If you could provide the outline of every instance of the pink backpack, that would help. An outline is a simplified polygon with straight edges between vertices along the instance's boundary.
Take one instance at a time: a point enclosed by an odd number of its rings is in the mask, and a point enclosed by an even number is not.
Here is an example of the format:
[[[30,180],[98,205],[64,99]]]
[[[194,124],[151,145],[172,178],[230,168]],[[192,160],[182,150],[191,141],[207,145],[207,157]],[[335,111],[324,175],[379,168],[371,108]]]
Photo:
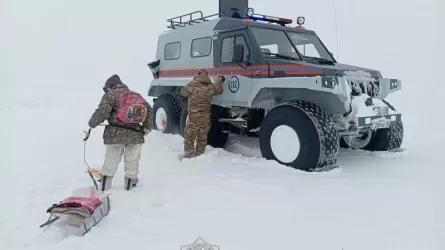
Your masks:
[[[118,118],[122,123],[132,124],[141,123],[145,121],[147,114],[147,108],[144,104],[145,100],[141,95],[137,93],[132,91],[127,91],[129,92],[124,92],[120,94],[120,100],[119,109],[117,113]]]

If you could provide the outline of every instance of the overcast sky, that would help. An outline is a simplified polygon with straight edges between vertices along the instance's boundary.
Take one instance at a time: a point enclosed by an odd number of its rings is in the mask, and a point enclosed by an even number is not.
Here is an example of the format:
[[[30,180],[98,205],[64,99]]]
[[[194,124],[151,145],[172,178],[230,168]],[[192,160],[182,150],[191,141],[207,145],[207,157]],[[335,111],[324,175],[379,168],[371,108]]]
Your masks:
[[[113,0],[37,0],[0,0],[1,56],[0,74],[6,76],[7,85],[54,84],[71,86],[72,83],[101,85],[110,74],[117,73],[131,86],[144,91],[152,78],[146,63],[154,59],[158,34],[167,28],[166,18],[201,9],[206,14],[217,13],[218,2],[209,0],[183,1],[158,1],[136,0],[119,1]],[[308,1],[282,0],[267,1],[263,0],[250,0],[250,6],[260,13],[295,19],[301,15],[306,17],[306,28],[315,30],[332,52],[344,63],[378,69],[386,76],[403,79],[407,91],[418,93],[418,86],[435,85],[434,81],[445,64],[444,59],[445,5],[443,0],[410,1],[406,0],[336,0],[336,12],[334,12],[334,0],[312,0]],[[337,55],[337,49],[334,13],[337,13],[339,50]]]

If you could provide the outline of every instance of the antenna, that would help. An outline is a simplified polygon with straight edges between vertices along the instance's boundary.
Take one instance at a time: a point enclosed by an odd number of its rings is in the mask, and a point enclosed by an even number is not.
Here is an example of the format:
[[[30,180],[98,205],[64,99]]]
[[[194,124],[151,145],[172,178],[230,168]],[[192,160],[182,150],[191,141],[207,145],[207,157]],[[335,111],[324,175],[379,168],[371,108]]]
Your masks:
[[[334,4],[334,18],[335,26],[336,38],[336,42],[337,56],[337,60],[339,60],[339,51],[338,47],[339,49],[338,40],[339,42],[338,38],[338,34],[337,19],[336,2],[336,0],[333,0]]]

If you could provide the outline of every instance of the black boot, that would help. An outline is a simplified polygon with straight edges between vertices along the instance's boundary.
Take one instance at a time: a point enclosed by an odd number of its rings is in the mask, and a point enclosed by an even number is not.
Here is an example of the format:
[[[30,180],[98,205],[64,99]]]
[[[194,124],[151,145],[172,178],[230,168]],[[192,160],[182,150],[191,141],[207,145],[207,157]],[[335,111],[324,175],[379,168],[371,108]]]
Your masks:
[[[139,180],[136,178],[137,179],[133,179],[127,178],[125,177],[124,183],[124,187],[127,191],[135,187],[136,187],[137,184]]]
[[[112,178],[114,178],[110,176],[106,176],[102,175],[101,178],[101,191],[105,191],[111,189],[112,185]]]

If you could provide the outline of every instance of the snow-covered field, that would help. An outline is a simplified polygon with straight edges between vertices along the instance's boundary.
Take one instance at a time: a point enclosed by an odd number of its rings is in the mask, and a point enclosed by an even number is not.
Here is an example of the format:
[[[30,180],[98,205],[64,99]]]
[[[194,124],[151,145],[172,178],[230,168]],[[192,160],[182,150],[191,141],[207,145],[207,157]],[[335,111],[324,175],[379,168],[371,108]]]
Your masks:
[[[422,147],[422,137],[407,142],[402,153],[368,153],[343,150],[340,159],[340,169],[325,173],[306,173],[287,168],[261,158],[256,140],[232,137],[226,150],[208,148],[204,156],[181,162],[177,158],[182,152],[182,137],[161,134],[156,131],[149,135],[143,151],[139,187],[131,192],[123,191],[123,170],[119,170],[111,195],[112,212],[84,238],[65,238],[58,230],[42,230],[37,226],[47,219],[46,208],[71,194],[73,189],[91,184],[83,162],[83,128],[101,92],[85,93],[82,88],[70,89],[68,96],[62,87],[49,86],[45,88],[31,88],[1,99],[1,114],[14,122],[2,122],[1,138],[7,138],[8,147],[3,147],[0,172],[3,178],[1,192],[3,203],[1,210],[0,249],[78,249],[109,248],[178,249],[180,245],[189,244],[199,236],[211,243],[221,245],[222,249],[270,249],[281,248],[304,249],[440,249],[443,244],[443,165],[438,154],[443,150]],[[87,160],[92,166],[99,167],[103,158],[102,128],[93,131],[87,146]],[[407,125],[407,134],[412,133],[413,126]]]
[[[379,62],[370,55],[374,53],[386,54],[389,58],[380,64],[385,74],[401,78],[405,89],[392,97],[393,104],[402,110],[405,129],[404,151],[397,153],[376,153],[342,150],[339,161],[340,168],[330,172],[318,173],[305,173],[262,159],[256,139],[232,137],[225,150],[208,148],[204,156],[180,162],[178,156],[183,153],[182,137],[162,134],[155,131],[147,137],[140,168],[140,182],[135,190],[128,192],[123,190],[123,168],[119,169],[111,195],[111,213],[84,238],[66,237],[53,227],[43,230],[37,227],[47,219],[46,208],[71,194],[72,189],[91,185],[83,160],[83,139],[88,120],[100,99],[103,81],[110,70],[118,70],[119,63],[112,64],[112,55],[103,59],[112,69],[98,63],[97,71],[75,71],[94,65],[86,58],[76,57],[72,51],[65,52],[73,58],[58,54],[58,50],[47,57],[33,57],[40,52],[29,47],[25,51],[35,51],[29,59],[34,65],[28,65],[26,53],[18,54],[5,50],[7,57],[5,64],[6,79],[0,92],[0,136],[3,142],[0,153],[0,196],[2,201],[0,209],[0,250],[19,249],[39,250],[60,249],[177,249],[201,237],[209,243],[221,246],[222,250],[270,249],[419,250],[445,250],[445,181],[444,148],[442,94],[445,88],[433,72],[440,69],[444,56],[432,54],[433,48],[424,47],[428,54],[415,49],[405,50],[390,43],[385,47],[360,53],[356,50],[348,56],[345,47],[342,54],[350,63],[360,65],[368,57],[371,67],[380,68]],[[93,167],[100,167],[103,159],[102,128],[94,129],[87,146],[87,160]],[[132,88],[135,78],[140,84],[133,88],[144,92],[150,79],[149,69],[142,65],[146,75],[122,78]],[[143,51],[131,50],[142,62],[151,60],[154,52],[152,46]],[[413,57],[428,60],[423,68],[408,61]],[[440,33],[432,38],[439,44],[444,35]],[[73,32],[67,41],[83,31],[79,29]],[[410,34],[401,34],[398,39],[411,38]],[[17,27],[24,29],[26,25],[16,22]],[[52,34],[63,33],[63,29],[56,29]],[[256,0],[255,6],[267,7]],[[420,45],[414,41],[405,47]],[[46,52],[53,51],[52,47],[44,48]],[[152,45],[156,42],[154,35],[150,41]],[[348,39],[344,37],[343,43],[346,47]],[[128,42],[125,49],[135,45]],[[92,58],[103,56],[91,53]],[[365,54],[357,59],[354,54]],[[129,74],[131,69],[121,69]],[[91,43],[100,50],[98,43]],[[415,18],[410,11],[409,18]]]

